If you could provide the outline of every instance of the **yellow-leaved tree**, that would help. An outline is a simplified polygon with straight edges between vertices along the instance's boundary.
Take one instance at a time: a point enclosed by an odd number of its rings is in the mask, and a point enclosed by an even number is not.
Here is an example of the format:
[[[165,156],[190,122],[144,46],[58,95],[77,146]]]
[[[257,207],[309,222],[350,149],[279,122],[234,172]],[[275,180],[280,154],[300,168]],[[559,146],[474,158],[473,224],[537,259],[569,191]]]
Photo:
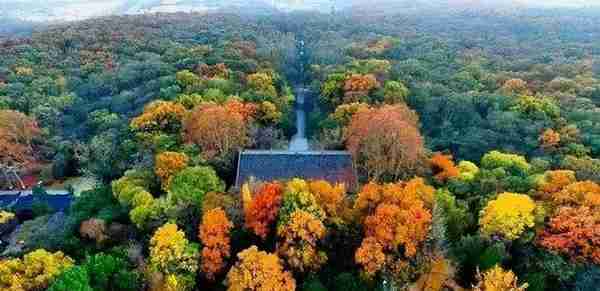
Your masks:
[[[479,222],[482,234],[488,236],[492,236],[496,235],[508,240],[513,240],[518,238],[529,228],[533,227],[535,223],[535,218],[536,204],[529,196],[521,194],[504,192],[500,194],[496,199],[489,202],[486,207],[482,210]]]
[[[53,279],[72,266],[73,266],[73,260],[61,252],[50,253],[43,249],[39,249],[25,255],[22,259],[17,258],[4,260],[0,261],[0,290],[23,291],[45,290]]]
[[[195,282],[195,277],[198,267],[198,250],[191,245],[185,236],[184,232],[178,229],[176,224],[168,223],[157,229],[150,241],[149,271],[154,275],[158,274],[162,279],[153,288],[157,290],[164,290],[173,289],[173,286],[177,286],[177,290],[183,291],[192,289]]]
[[[518,278],[513,272],[509,270],[505,270],[497,265],[482,274],[478,274],[478,281],[477,285],[473,289],[473,291],[525,291],[529,284],[518,285]]]

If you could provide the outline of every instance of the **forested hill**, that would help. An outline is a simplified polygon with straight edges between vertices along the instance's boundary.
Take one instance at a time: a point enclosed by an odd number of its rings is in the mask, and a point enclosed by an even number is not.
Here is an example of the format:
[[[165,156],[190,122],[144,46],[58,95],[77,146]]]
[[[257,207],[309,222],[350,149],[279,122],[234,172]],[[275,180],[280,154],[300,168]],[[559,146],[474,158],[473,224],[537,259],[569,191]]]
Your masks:
[[[500,286],[498,290],[546,290],[594,290],[600,283],[600,73],[600,11],[593,9],[526,9],[410,7],[401,11],[375,5],[358,10],[233,13],[229,12],[171,13],[104,17],[55,25],[0,41],[0,172],[21,175],[28,186],[36,185],[29,211],[0,210],[1,258],[0,289],[29,290],[125,290],[361,290],[461,290],[490,291],[489,286]],[[243,149],[285,150],[294,131],[294,89],[296,84],[306,84],[315,95],[306,126],[312,149],[348,151],[359,179],[356,194],[323,180],[252,181],[235,188],[236,158]],[[65,187],[67,179],[84,177],[96,183],[78,195],[67,213],[55,213],[36,198],[44,196],[43,186]]]
[[[400,13],[396,17],[369,18],[365,15],[338,14],[334,15],[303,12],[253,17],[230,14],[174,14],[109,17],[55,26],[34,33],[30,40],[15,44],[6,41],[0,62],[0,78],[5,84],[0,91],[0,102],[6,107],[36,116],[40,125],[52,137],[43,155],[47,159],[57,158],[56,150],[70,148],[64,144],[87,143],[94,137],[119,130],[128,118],[140,112],[146,103],[157,98],[174,99],[184,90],[175,73],[193,69],[202,63],[211,65],[223,62],[232,69],[247,72],[271,68],[285,77],[293,77],[296,59],[296,36],[301,35],[307,44],[315,85],[325,81],[328,73],[359,64],[358,70],[370,70],[373,65],[383,65],[388,77],[403,81],[411,89],[406,102],[420,113],[423,130],[433,150],[450,148],[459,157],[475,159],[493,145],[504,145],[525,154],[534,154],[537,142],[536,132],[547,126],[543,120],[530,121],[519,119],[508,110],[490,120],[487,115],[505,105],[493,104],[488,108],[472,97],[489,94],[496,96],[503,79],[524,78],[534,92],[555,94],[559,89],[561,116],[590,129],[581,132],[581,139],[593,153],[598,154],[597,129],[587,118],[596,118],[591,107],[598,103],[597,77],[598,65],[593,61],[600,50],[600,20],[593,11],[526,11],[516,14],[460,11],[413,16]],[[231,47],[241,41],[247,41],[256,47],[256,57],[246,59]],[[219,90],[225,95],[244,93],[234,85],[225,82]],[[369,45],[386,45],[385,49],[370,52]],[[504,122],[524,125],[514,132]],[[284,125],[284,130],[289,135],[293,131]],[[444,106],[459,102],[461,107]],[[285,88],[284,78],[277,86]],[[462,112],[446,112],[449,110],[467,110]],[[474,107],[463,107],[472,102]],[[325,119],[316,115],[313,119]]]
[[[30,36],[36,24],[23,21],[13,19],[9,18],[4,18],[0,17],[0,40],[25,36],[26,37]]]

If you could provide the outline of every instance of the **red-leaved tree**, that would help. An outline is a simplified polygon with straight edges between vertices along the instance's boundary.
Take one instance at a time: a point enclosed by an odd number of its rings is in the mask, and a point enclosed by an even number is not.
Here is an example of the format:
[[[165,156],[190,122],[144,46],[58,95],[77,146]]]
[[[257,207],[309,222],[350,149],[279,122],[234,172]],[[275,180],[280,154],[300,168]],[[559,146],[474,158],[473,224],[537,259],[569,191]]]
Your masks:
[[[580,207],[561,207],[555,216],[551,219],[546,228],[538,237],[538,243],[547,249],[567,255],[575,260],[583,260],[587,259],[597,264],[600,264],[600,219],[595,211],[585,206]]]
[[[266,238],[272,225],[275,221],[281,204],[283,192],[283,188],[281,184],[275,182],[264,184],[259,188],[257,192],[245,208],[245,226],[253,231],[257,235],[264,239]]]

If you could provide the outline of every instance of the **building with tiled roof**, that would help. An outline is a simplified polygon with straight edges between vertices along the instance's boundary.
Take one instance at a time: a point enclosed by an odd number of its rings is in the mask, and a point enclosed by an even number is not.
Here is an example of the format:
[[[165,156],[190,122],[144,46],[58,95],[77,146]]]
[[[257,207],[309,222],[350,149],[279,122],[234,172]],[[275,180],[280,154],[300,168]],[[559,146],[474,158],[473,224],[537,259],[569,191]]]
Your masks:
[[[58,211],[64,211],[68,210],[73,200],[73,195],[66,193],[62,194],[50,195],[45,195],[40,197],[36,197],[30,193],[32,191],[25,191],[22,193],[1,193],[0,198],[0,209],[9,209],[15,211],[31,210],[36,198],[42,201],[47,203],[53,210]]]
[[[246,150],[239,153],[238,166],[236,180],[236,186],[239,187],[244,183],[252,179],[259,181],[288,180],[293,178],[314,179],[322,179],[332,183],[344,183],[349,191],[355,191],[358,183],[356,172],[354,168],[351,156],[348,152],[342,151],[270,151]]]

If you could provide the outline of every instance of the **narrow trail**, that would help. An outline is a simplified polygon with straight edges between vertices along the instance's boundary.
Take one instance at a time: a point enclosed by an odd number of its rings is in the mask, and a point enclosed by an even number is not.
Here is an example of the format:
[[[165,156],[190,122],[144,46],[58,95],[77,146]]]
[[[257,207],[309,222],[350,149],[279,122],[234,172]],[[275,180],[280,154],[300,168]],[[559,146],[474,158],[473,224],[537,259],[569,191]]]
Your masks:
[[[306,119],[307,114],[306,109],[306,104],[310,101],[306,99],[311,97],[310,90],[303,84],[299,83],[294,85],[294,91],[296,100],[294,105],[296,120],[296,134],[294,134],[289,144],[288,150],[296,152],[309,151],[309,143],[306,134]],[[305,42],[301,39],[298,43],[298,55],[300,60],[306,53]],[[299,70],[303,74],[305,74],[304,67],[301,63]]]

